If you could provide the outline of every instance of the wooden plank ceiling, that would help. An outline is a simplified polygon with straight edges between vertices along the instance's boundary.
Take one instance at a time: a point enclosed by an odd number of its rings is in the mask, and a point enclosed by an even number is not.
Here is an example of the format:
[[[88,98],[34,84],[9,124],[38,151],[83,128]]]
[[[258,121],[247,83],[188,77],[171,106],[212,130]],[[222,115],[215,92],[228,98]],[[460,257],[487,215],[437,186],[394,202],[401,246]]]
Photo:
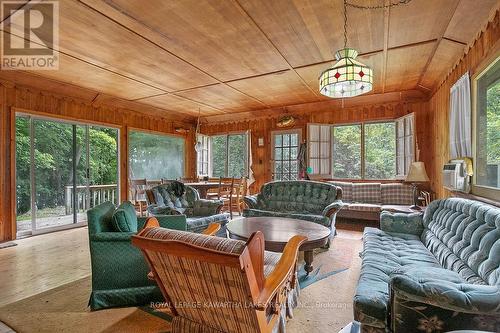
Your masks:
[[[343,46],[343,23],[342,0],[191,0],[175,1],[153,0],[144,1],[120,0],[60,0],[60,69],[56,71],[41,71],[19,75],[23,84],[46,78],[59,83],[50,85],[60,90],[62,82],[96,92],[92,99],[96,102],[113,99],[131,103],[137,108],[143,105],[166,113],[207,116],[274,108],[327,100],[318,91],[318,74],[332,63],[335,51]],[[498,0],[481,0],[481,6],[474,0],[414,0],[407,5],[381,10],[362,10],[349,7],[348,45],[360,51],[359,60],[374,68],[374,94],[408,90],[432,91],[464,51],[499,4]],[[392,0],[350,0],[351,4],[380,5]],[[12,79],[13,74],[0,71],[0,78]]]

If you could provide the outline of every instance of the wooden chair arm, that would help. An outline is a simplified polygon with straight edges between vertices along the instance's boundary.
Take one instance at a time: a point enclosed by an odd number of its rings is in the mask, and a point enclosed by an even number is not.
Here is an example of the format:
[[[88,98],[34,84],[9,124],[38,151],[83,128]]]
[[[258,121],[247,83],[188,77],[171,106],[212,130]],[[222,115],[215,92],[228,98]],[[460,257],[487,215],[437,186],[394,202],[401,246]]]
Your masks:
[[[258,298],[256,306],[256,310],[265,310],[278,290],[286,281],[295,268],[296,260],[297,262],[298,251],[301,244],[307,240],[308,237],[296,235],[290,239],[286,245],[279,261],[273,271],[265,280],[264,285]]]
[[[214,235],[219,231],[221,227],[219,223],[211,223],[202,233],[202,234],[207,235]]]
[[[160,226],[159,221],[154,217],[148,217],[146,220],[146,221],[142,230],[149,228],[158,227]]]

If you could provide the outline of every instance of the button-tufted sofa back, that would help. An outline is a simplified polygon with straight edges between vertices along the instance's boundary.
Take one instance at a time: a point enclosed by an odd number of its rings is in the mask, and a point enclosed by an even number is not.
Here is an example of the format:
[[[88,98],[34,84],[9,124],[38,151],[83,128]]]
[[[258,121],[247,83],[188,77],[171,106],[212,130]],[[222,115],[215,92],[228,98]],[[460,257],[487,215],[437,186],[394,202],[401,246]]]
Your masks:
[[[424,230],[421,236],[422,241],[440,262],[443,267],[457,272],[467,281],[474,284],[500,285],[500,209],[477,201],[455,198],[446,199],[433,201],[426,210],[424,217]]]
[[[262,208],[279,212],[295,212],[315,214],[321,215],[324,208],[337,199],[341,199],[342,193],[341,189],[332,184],[312,181],[275,181],[263,185],[257,199],[258,201],[258,206]]]

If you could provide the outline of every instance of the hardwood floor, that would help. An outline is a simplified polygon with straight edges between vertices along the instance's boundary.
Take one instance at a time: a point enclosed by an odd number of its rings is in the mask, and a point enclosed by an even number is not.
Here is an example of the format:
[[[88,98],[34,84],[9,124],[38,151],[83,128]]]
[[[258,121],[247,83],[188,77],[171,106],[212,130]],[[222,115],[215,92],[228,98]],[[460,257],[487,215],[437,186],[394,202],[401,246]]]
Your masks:
[[[0,307],[80,279],[91,274],[87,227],[82,227],[16,240],[17,246],[0,249]],[[361,233],[355,230],[338,229],[339,235],[344,238],[360,239]]]
[[[0,249],[0,306],[8,304],[71,282],[90,275],[90,261],[88,245],[88,234],[87,227],[72,229],[16,240],[17,246]]]

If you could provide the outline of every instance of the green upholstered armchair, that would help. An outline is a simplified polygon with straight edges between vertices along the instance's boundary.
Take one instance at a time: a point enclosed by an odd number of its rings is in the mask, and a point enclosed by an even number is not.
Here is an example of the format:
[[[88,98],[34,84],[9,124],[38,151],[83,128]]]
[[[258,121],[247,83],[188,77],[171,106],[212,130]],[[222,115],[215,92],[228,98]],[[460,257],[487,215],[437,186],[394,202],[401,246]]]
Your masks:
[[[244,200],[248,208],[243,211],[243,216],[249,217],[260,216],[264,216],[283,217],[301,219],[314,222],[329,227],[332,231],[332,236],[335,236],[335,220],[337,212],[342,208],[342,191],[340,187],[327,183],[303,180],[305,181],[278,181],[267,183],[262,186],[261,191],[258,195],[244,197]]]
[[[175,215],[182,214],[186,215],[187,227],[187,231],[198,233],[204,230],[211,223],[217,223],[222,226],[217,235],[221,237],[226,237],[226,225],[229,220],[229,214],[221,212],[224,203],[220,200],[211,200],[201,199],[198,191],[194,188],[189,186],[185,186],[185,193],[181,196],[177,196],[174,190],[174,183],[169,183],[156,186],[146,191],[146,197],[148,206],[147,209],[149,214],[156,217],[168,215]]]
[[[113,215],[117,209],[111,202],[107,202],[90,209],[87,213],[92,275],[92,290],[89,302],[90,308],[94,310],[112,307],[135,306],[148,304],[157,301],[163,301],[162,295],[155,282],[148,280],[147,276],[149,269],[139,249],[131,245],[131,236],[135,235],[138,231],[118,232],[113,224]],[[161,227],[186,231],[186,218],[183,214],[173,216],[162,216],[157,218]],[[147,218],[138,217],[137,222],[137,229],[141,230]]]

